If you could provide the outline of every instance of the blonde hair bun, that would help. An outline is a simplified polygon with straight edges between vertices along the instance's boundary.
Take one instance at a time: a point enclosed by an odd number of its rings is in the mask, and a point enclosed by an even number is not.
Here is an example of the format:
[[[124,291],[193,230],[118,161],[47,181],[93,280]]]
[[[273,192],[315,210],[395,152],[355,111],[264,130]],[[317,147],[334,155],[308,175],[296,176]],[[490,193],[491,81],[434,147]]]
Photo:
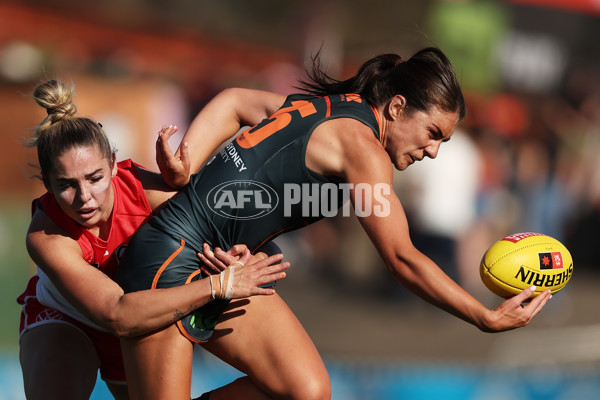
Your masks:
[[[76,105],[72,102],[75,91],[74,85],[68,86],[62,82],[57,80],[51,80],[37,86],[33,94],[34,99],[38,105],[46,109],[48,116],[52,116],[52,122],[55,122],[60,119],[72,117],[77,111]]]

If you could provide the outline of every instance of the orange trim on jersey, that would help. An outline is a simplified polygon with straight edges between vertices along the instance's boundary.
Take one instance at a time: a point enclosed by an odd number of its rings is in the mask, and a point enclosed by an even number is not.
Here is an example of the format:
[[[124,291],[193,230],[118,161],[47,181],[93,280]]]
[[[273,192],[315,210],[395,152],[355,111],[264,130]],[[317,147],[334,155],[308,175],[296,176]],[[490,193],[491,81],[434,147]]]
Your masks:
[[[326,112],[326,118],[331,116],[331,101],[329,97],[325,97],[326,107],[327,107]]]
[[[370,106],[374,114],[378,124],[379,129],[380,141],[382,135],[383,129],[378,112],[376,108],[372,105]]]
[[[177,326],[181,334],[189,340],[194,343],[203,343],[207,341],[198,340],[190,335],[189,335],[183,326],[180,319],[176,323]]]
[[[179,248],[169,256],[169,257],[161,266],[156,273],[152,283],[151,289],[156,289],[157,284],[159,279],[161,275],[164,270],[177,255],[183,250],[185,243],[186,242],[182,239],[181,239]]]
[[[193,277],[197,275],[202,272],[201,269],[199,269],[193,272],[193,273],[189,275],[185,283],[186,284],[190,283]]]
[[[348,93],[346,94],[345,95],[345,101],[349,102],[353,102],[362,103],[362,98],[359,94],[355,93]]]

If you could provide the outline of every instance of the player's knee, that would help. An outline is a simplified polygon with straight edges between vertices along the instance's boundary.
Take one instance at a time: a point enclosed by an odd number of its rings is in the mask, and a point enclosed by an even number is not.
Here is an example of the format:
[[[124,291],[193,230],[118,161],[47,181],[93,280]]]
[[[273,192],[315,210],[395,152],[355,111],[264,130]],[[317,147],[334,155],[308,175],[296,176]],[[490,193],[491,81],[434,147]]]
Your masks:
[[[323,382],[315,381],[308,386],[304,388],[303,399],[318,400],[331,400],[331,389],[328,379],[327,382]]]
[[[291,388],[291,392],[287,395],[294,400],[331,400],[331,387],[329,378],[327,374],[310,374],[298,380]]]

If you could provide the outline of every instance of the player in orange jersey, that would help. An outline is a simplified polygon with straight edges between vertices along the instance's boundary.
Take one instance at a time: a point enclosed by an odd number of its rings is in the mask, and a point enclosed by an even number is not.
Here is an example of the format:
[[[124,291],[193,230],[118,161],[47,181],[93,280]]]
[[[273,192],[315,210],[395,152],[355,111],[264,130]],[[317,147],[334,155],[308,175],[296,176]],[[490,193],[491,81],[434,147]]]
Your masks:
[[[279,110],[239,136],[219,153],[212,162],[190,178],[190,182],[135,234],[125,254],[116,279],[127,293],[154,287],[178,286],[199,278],[196,266],[191,265],[195,253],[202,250],[203,243],[224,248],[241,241],[252,250],[281,233],[298,228],[336,213],[348,196],[360,222],[396,280],[417,295],[484,331],[495,332],[526,326],[551,297],[547,290],[522,308],[520,304],[533,293],[529,288],[492,310],[488,309],[453,281],[433,262],[412,245],[407,221],[401,204],[392,189],[393,166],[400,171],[425,158],[435,158],[443,142],[449,140],[457,124],[465,115],[464,99],[450,62],[438,48],[425,48],[406,60],[394,54],[384,54],[367,61],[352,78],[342,81],[331,79],[315,64],[309,80],[303,85],[307,93],[278,97]],[[276,294],[234,302],[222,299],[200,308],[171,326],[139,339],[123,340],[123,349],[131,393],[135,399],[189,399],[193,343],[197,343],[248,375],[201,397],[210,400],[242,398],[328,399],[331,395],[328,373],[312,342],[292,312]],[[188,130],[196,139],[189,139],[190,151],[202,146],[217,147],[240,128],[239,121],[229,115],[229,106],[218,95],[211,107],[203,110]],[[222,113],[221,131],[205,123],[204,118]],[[269,94],[257,93],[247,104],[261,104]]]

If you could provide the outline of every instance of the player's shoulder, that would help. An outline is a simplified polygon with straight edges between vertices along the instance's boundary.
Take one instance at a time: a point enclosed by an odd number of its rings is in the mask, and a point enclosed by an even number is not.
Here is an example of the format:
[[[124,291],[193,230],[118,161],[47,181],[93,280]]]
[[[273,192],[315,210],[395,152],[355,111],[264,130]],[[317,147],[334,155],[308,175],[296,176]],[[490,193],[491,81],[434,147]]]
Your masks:
[[[29,227],[27,232],[26,239],[28,246],[41,246],[48,243],[67,243],[76,242],[76,240],[40,207],[36,209],[32,216]]]
[[[345,149],[358,151],[365,156],[375,156],[379,155],[383,156],[385,152],[381,143],[371,127],[367,125],[362,121],[349,117],[343,117],[331,121],[330,128],[334,129]]]
[[[138,166],[137,173],[140,185],[143,191],[138,194],[141,202],[148,206],[150,210],[154,210],[163,204],[177,192],[177,191],[166,184],[161,174]]]
[[[372,129],[360,121],[350,118],[339,118],[330,120],[323,124],[324,131],[321,132],[322,137],[326,137],[328,143],[327,148],[339,155],[337,167],[339,171],[343,171],[342,175],[346,176],[350,170],[358,169],[363,171],[363,174],[373,170],[383,171],[390,163],[389,157],[380,142],[374,134]]]

